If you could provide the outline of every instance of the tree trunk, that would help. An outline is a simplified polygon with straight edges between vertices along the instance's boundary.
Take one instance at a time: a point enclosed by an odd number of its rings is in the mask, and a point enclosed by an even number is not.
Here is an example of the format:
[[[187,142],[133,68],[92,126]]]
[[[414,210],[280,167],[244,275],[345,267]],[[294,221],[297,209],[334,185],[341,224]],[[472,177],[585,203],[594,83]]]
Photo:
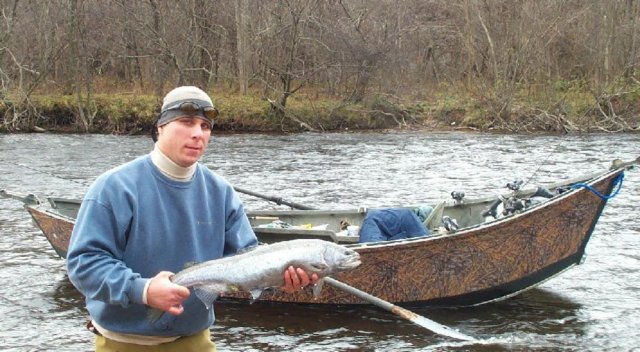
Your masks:
[[[243,95],[247,95],[248,83],[248,70],[250,55],[248,47],[249,37],[249,0],[236,0],[236,7],[235,11],[236,19],[237,49],[238,81],[240,93]]]
[[[633,0],[627,0],[627,14],[628,18],[627,20],[630,24],[630,33],[628,55],[628,59],[625,66],[624,75],[627,79],[633,77],[634,72],[636,68],[637,58],[636,60],[637,52],[637,33],[638,23],[640,14],[638,2]]]
[[[69,0],[69,32],[70,54],[70,59],[72,64],[73,78],[72,84],[74,93],[76,98],[77,111],[80,122],[85,132],[89,131],[89,126],[87,118],[85,114],[85,108],[82,96],[82,83],[81,62],[79,46],[79,37],[80,37],[78,21],[78,0]]]

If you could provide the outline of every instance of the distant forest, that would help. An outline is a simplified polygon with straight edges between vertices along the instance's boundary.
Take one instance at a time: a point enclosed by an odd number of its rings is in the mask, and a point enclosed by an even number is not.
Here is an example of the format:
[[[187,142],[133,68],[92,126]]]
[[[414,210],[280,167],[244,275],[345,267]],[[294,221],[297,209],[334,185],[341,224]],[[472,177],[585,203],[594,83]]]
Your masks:
[[[257,94],[283,115],[294,96],[323,97],[344,104],[363,104],[378,98],[400,105],[430,102],[429,107],[448,105],[447,116],[454,116],[458,104],[465,109],[460,121],[472,126],[502,126],[515,123],[548,125],[555,124],[569,130],[588,123],[591,129],[607,131],[637,131],[640,108],[640,2],[635,0],[210,0],[0,0],[0,124],[9,130],[29,119],[38,119],[38,106],[32,102],[36,96],[71,96],[74,123],[89,129],[96,114],[95,96],[102,94],[150,95],[159,98],[172,87],[187,84],[227,91],[237,95]],[[473,116],[474,106],[483,116]],[[581,102],[586,108],[571,108]],[[447,103],[447,95],[457,101]]]

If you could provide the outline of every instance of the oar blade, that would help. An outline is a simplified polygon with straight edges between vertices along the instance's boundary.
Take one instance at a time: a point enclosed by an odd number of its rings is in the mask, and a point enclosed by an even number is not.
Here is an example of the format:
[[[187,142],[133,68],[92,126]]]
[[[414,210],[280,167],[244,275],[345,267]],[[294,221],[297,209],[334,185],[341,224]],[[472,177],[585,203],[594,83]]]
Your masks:
[[[431,320],[417,314],[411,321],[433,332],[441,335],[446,336],[460,340],[467,341],[475,341],[476,339],[472,337],[459,332],[454,329]]]
[[[402,318],[412,322],[429,330],[435,333],[461,340],[468,341],[476,341],[473,337],[461,333],[451,328],[428,319],[409,310],[393,304],[358,289],[347,284],[329,277],[325,277],[323,281],[337,288],[354,295],[366,301],[390,312]]]

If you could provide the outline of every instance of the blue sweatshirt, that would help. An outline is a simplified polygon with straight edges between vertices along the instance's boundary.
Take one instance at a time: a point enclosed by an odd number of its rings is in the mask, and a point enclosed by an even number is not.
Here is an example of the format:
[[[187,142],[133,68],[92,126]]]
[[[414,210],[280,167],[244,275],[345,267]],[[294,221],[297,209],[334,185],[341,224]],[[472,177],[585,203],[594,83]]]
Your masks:
[[[241,249],[258,243],[238,196],[228,182],[199,163],[192,179],[186,182],[173,180],[164,175],[153,163],[149,154],[102,174],[89,189],[82,203],[74,228],[67,256],[67,267],[70,280],[86,298],[87,308],[93,320],[106,329],[122,333],[157,336],[180,336],[191,335],[209,327],[216,318],[193,294],[183,303],[184,311],[179,317],[166,313],[153,324],[148,318],[149,307],[143,304],[143,290],[147,281],[161,271],[178,272],[188,265],[222,257],[236,252]]]

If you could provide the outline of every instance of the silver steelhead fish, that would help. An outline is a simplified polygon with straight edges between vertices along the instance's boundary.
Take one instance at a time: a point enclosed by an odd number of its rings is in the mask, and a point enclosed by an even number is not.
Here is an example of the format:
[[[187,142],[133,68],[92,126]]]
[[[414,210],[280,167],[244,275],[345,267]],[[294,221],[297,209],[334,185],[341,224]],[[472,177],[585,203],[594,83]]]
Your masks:
[[[261,245],[252,250],[240,254],[204,262],[185,269],[172,276],[172,282],[192,289],[198,298],[210,309],[220,293],[226,293],[242,291],[249,292],[254,300],[259,298],[264,289],[284,286],[284,271],[290,266],[303,269],[310,275],[315,272],[320,278],[339,272],[352,269],[360,265],[360,255],[356,252],[343,246],[328,241],[309,239],[300,239],[280,242],[268,245]],[[314,293],[319,294],[320,285]]]

